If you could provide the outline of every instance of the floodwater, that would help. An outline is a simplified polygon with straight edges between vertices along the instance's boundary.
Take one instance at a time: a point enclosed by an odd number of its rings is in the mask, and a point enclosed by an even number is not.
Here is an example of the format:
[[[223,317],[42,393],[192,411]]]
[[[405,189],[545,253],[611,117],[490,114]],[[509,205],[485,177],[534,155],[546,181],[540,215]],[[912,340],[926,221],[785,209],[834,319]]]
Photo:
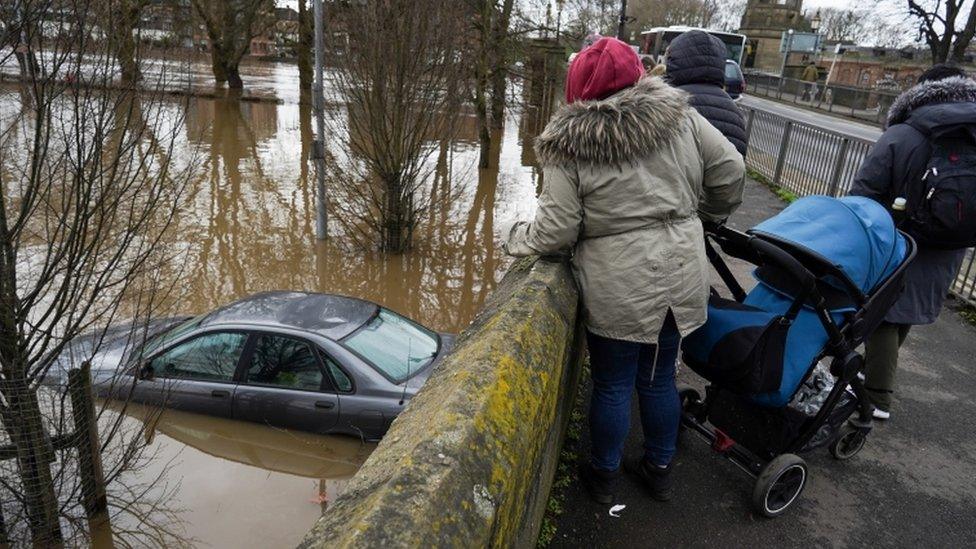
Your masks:
[[[541,181],[530,145],[539,123],[510,112],[501,142],[491,154],[497,158],[498,169],[479,169],[475,118],[463,117],[457,139],[432,143],[430,183],[425,191],[441,198],[424,214],[414,234],[412,250],[401,254],[383,254],[365,245],[343,218],[344,182],[330,179],[330,237],[322,242],[315,238],[314,166],[310,160],[313,140],[311,112],[297,101],[297,69],[291,64],[248,65],[244,79],[250,93],[274,99],[269,101],[193,97],[186,104],[186,117],[173,156],[194,165],[193,176],[170,231],[173,248],[178,251],[164,276],[174,285],[173,314],[197,314],[257,292],[283,289],[344,294],[372,300],[439,331],[458,333],[471,321],[510,264],[500,246],[497,227],[531,216]],[[193,546],[262,548],[294,546],[358,469],[374,447],[355,438],[320,436],[168,410],[144,427],[154,459],[131,475],[151,480],[163,470],[183,536]],[[0,105],[16,105],[17,92],[9,89],[0,94]],[[129,422],[143,421],[145,411],[132,407]],[[182,108],[175,98],[172,108]]]
[[[145,478],[162,478],[167,485],[165,506],[176,510],[177,518],[170,534],[193,546],[249,548],[294,547],[335,498],[376,446],[351,437],[318,435],[272,428],[262,425],[171,410],[159,411],[128,403],[126,414],[144,433],[153,458],[136,474]],[[96,547],[111,547],[109,543],[95,543]],[[124,522],[111,527],[134,527]]]

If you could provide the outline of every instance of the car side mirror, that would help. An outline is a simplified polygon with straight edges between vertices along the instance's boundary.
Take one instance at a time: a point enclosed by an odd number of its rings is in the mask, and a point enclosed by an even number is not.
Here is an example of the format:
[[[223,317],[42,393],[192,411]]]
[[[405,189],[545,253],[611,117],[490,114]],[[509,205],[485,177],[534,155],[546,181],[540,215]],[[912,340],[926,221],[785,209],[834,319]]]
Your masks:
[[[139,374],[139,379],[144,380],[152,381],[154,378],[154,369],[150,364],[146,364],[140,369]]]

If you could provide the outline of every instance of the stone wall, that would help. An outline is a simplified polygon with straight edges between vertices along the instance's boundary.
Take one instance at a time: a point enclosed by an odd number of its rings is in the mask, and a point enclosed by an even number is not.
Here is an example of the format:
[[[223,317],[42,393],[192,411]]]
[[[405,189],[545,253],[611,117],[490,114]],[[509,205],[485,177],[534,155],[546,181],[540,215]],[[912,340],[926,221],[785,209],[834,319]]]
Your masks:
[[[455,351],[440,364],[342,494],[307,535],[299,547],[436,547],[534,546],[549,493],[580,370],[580,324],[578,320],[578,293],[566,263],[524,258],[512,267],[481,313],[461,336]]]

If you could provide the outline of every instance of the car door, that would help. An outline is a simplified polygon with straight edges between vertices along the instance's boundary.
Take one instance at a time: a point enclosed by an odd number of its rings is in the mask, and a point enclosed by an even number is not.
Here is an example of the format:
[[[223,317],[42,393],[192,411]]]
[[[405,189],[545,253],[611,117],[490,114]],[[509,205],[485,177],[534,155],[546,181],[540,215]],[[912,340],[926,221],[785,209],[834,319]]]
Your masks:
[[[271,332],[257,332],[251,335],[252,340],[239,386],[235,395],[233,410],[233,418],[237,419],[310,432],[323,433],[331,431],[337,422],[340,411],[339,396],[334,392],[330,378],[325,374],[324,365],[313,344],[301,338]]]
[[[191,412],[230,418],[232,411],[232,402],[236,384],[235,375],[245,348],[247,333],[237,331],[221,331],[205,333],[174,345],[149,360],[146,365],[151,372],[151,376],[138,381],[136,396],[139,400]]]

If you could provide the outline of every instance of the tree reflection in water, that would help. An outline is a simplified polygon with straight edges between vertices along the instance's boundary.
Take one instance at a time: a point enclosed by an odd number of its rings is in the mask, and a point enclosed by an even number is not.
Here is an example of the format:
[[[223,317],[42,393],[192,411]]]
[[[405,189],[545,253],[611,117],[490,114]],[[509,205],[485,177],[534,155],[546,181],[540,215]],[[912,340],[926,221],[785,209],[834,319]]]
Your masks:
[[[314,241],[314,171],[309,165],[312,133],[304,106],[242,101],[231,99],[192,99],[187,118],[187,149],[198,148],[205,164],[187,197],[185,207],[176,223],[177,246],[187,251],[183,264],[186,283],[180,306],[187,312],[200,312],[257,291],[291,289],[337,293],[374,300],[441,331],[459,331],[472,319],[508,263],[493,236],[497,215],[525,217],[534,205],[533,170],[520,166],[521,153],[516,123],[491,153],[500,158],[500,168],[478,170],[476,143],[464,141],[466,131],[458,141],[431,141],[434,176],[427,191],[434,205],[416,234],[414,250],[395,256],[370,250],[342,218],[349,195],[343,192],[342,182],[332,182],[330,217],[332,236],[327,241]]]

